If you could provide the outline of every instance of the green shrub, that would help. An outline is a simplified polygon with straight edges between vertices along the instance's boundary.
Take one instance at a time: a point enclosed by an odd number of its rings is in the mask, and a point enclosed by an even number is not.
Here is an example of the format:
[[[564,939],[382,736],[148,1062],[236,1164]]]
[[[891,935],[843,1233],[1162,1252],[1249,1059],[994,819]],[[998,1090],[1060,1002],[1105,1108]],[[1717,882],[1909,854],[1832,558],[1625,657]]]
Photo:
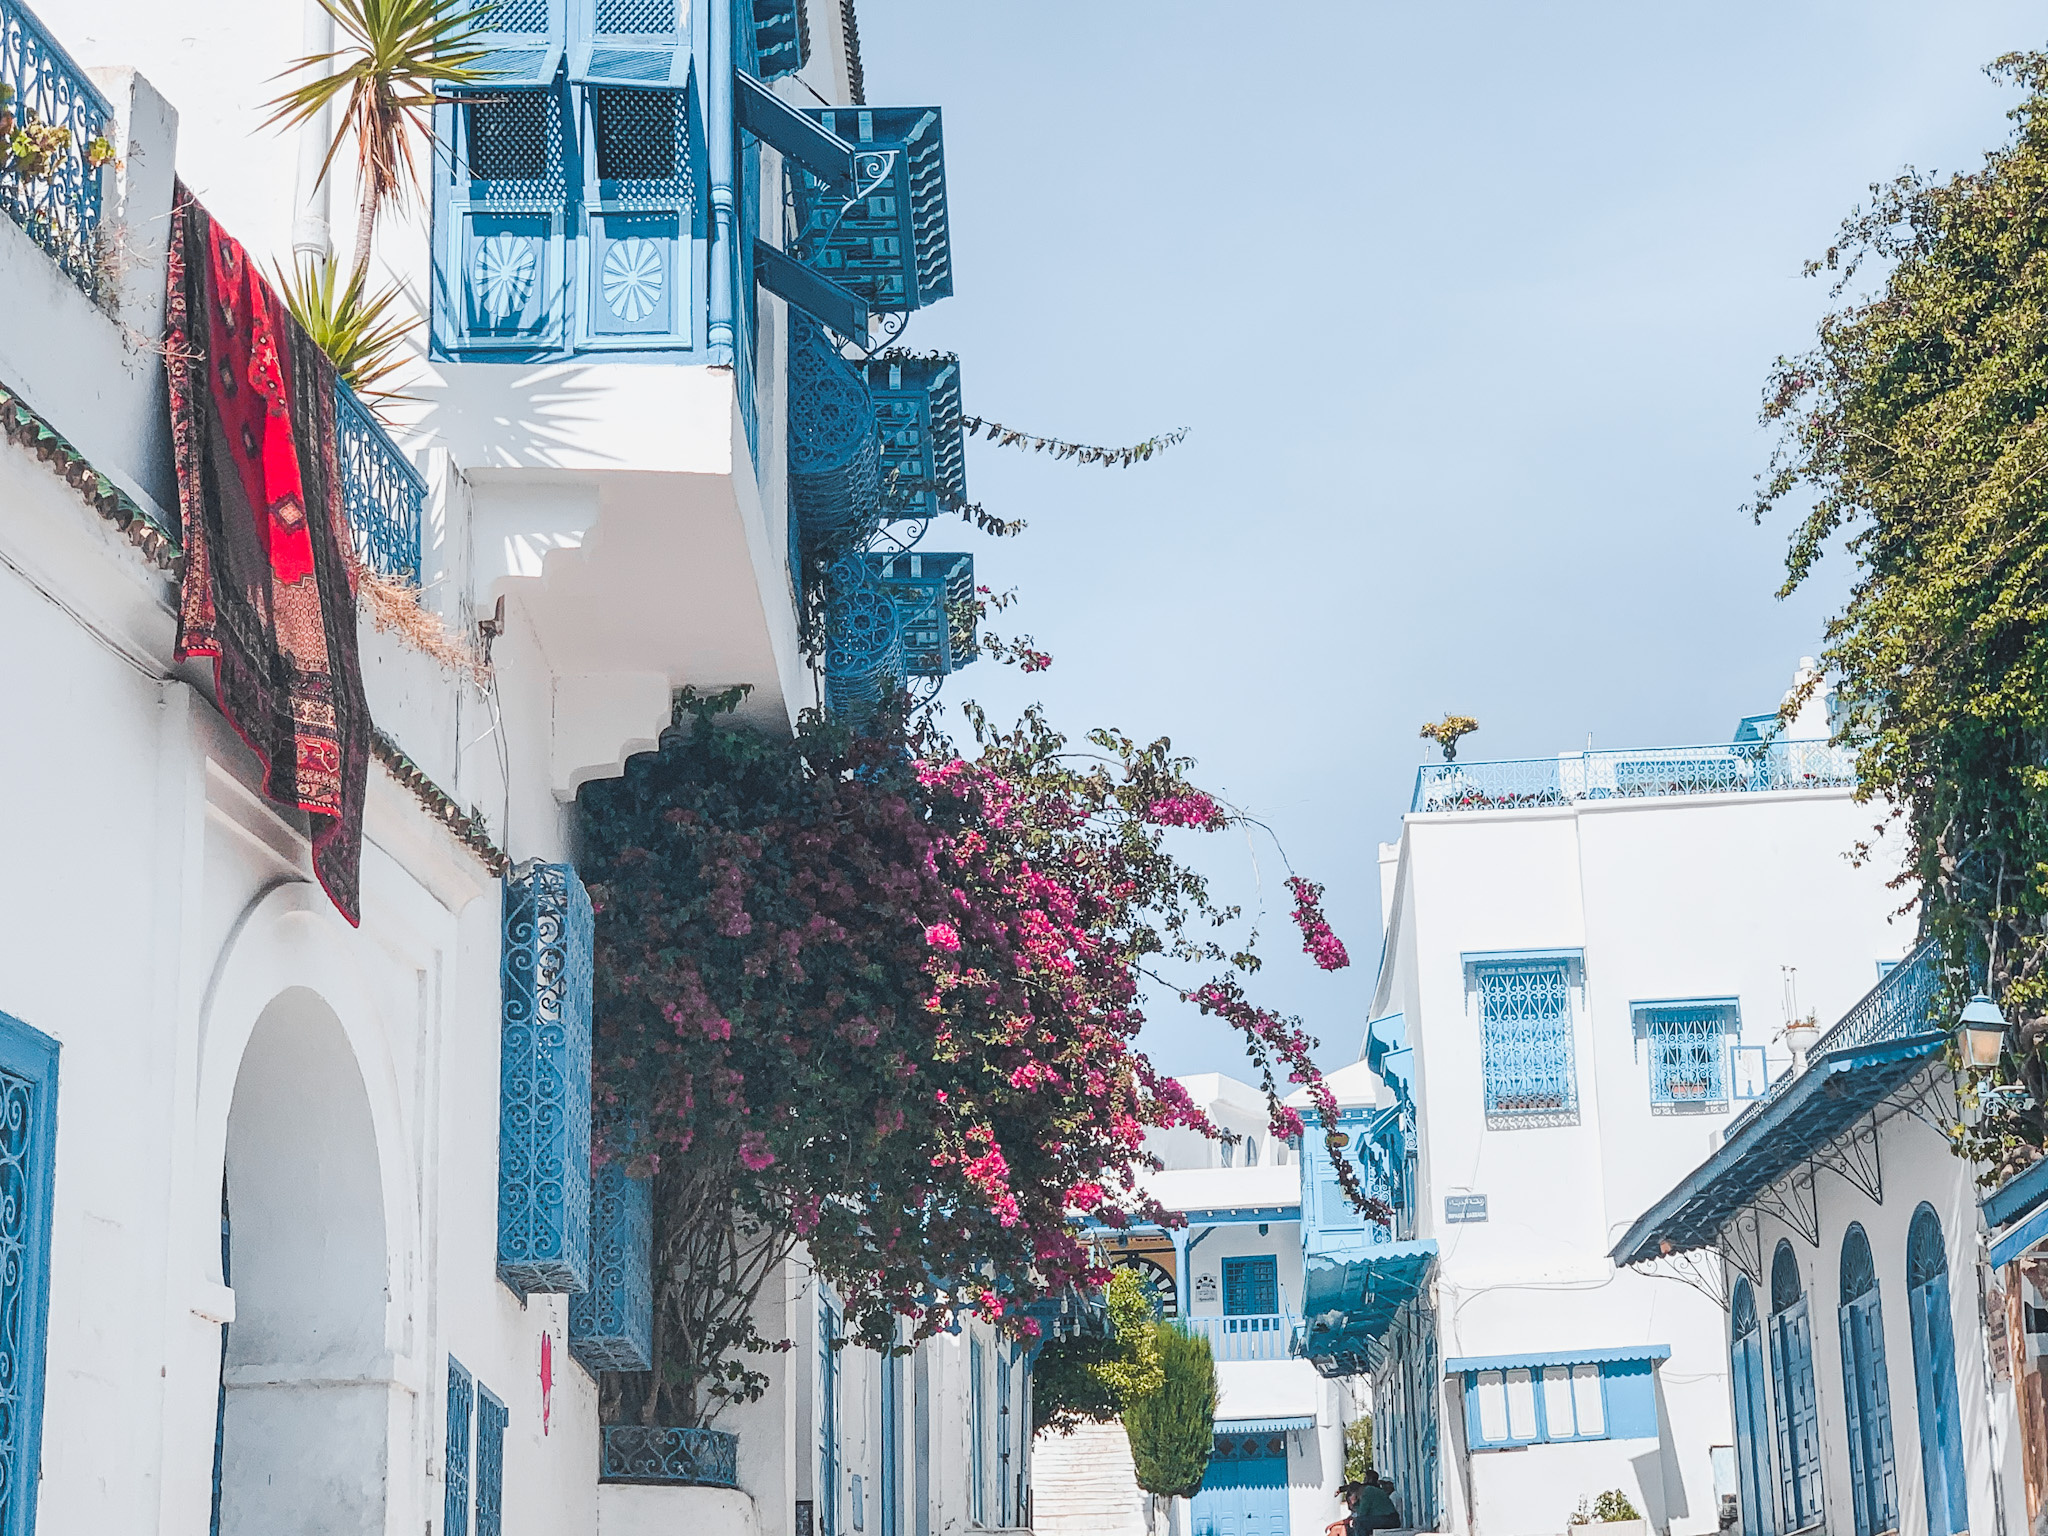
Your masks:
[[[1191,1497],[1199,1490],[1212,1447],[1217,1385],[1211,1349],[1206,1337],[1188,1334],[1170,1323],[1154,1325],[1163,1381],[1158,1391],[1132,1401],[1123,1415],[1139,1486],[1154,1495]]]
[[[1352,1482],[1362,1481],[1368,1469],[1373,1468],[1373,1423],[1370,1415],[1364,1415],[1345,1426],[1345,1457],[1344,1480]]]
[[[1618,1488],[1601,1492],[1590,1504],[1582,1497],[1577,1510],[1569,1523],[1576,1526],[1597,1522],[1638,1520],[1643,1518],[1624,1491]]]

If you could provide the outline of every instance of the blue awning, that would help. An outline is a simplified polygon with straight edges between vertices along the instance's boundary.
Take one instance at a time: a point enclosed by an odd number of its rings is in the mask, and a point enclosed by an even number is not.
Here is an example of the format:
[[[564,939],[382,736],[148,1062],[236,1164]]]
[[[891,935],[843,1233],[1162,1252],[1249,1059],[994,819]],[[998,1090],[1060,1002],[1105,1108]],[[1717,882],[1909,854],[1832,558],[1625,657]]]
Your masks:
[[[1267,1434],[1315,1427],[1316,1421],[1312,1415],[1253,1419],[1214,1420],[1213,1431],[1216,1435],[1232,1434]]]
[[[1485,1371],[1629,1361],[1658,1361],[1670,1358],[1671,1349],[1669,1344],[1590,1348],[1510,1355],[1446,1358],[1442,1368],[1447,1376],[1470,1371]]]
[[[1799,1163],[1820,1152],[1942,1051],[1948,1038],[1945,1031],[1932,1031],[1877,1044],[1840,1050],[1812,1059],[1805,1073],[1740,1127],[1733,1137],[1637,1221],[1609,1255],[1618,1266],[1642,1263],[1663,1254],[1712,1247],[1733,1215]]]
[[[1989,1253],[1990,1262],[1994,1268],[2001,1267],[2023,1253],[2048,1236],[2048,1206],[2044,1206],[1992,1237]]]
[[[1369,1370],[1376,1345],[1390,1329],[1398,1311],[1424,1288],[1438,1252],[1435,1241],[1369,1243],[1361,1241],[1304,1255],[1304,1323],[1296,1342],[1296,1353],[1305,1357],[1325,1376],[1350,1375]]]
[[[2029,1213],[2048,1199],[2048,1158],[2044,1158],[2008,1180],[1984,1198],[1982,1204],[1985,1220],[1993,1228],[2004,1226]]]

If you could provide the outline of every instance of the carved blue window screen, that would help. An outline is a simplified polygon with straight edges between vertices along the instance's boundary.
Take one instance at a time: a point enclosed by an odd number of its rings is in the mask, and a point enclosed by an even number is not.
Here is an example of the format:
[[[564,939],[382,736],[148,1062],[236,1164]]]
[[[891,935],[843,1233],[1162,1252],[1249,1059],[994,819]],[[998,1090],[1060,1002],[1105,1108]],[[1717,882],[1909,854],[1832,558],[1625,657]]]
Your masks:
[[[580,349],[641,348],[678,338],[685,347],[694,340],[693,272],[696,200],[691,131],[694,97],[685,91],[614,88],[593,89],[580,93],[585,115],[585,215],[577,245],[582,266],[577,341]]]
[[[565,0],[499,0],[483,7],[477,19],[475,45],[485,50],[485,56],[473,67],[488,79],[479,82],[478,89],[494,92],[520,86],[545,86],[553,83],[562,61],[566,38]]]
[[[1505,1127],[1577,1123],[1578,1112],[1572,1032],[1571,962],[1562,958],[1483,960],[1472,967],[1480,1012],[1486,1117],[1489,1125]]]
[[[526,89],[500,89],[471,101],[443,102],[436,114],[439,165],[434,310],[436,345],[441,352],[529,354],[559,349],[566,336],[568,189],[582,186],[582,171],[567,113],[567,94],[557,85]]]
[[[0,1013],[0,1532],[7,1536],[30,1536],[34,1529],[43,1407],[59,1051],[58,1042]]]
[[[571,0],[568,75],[572,83],[680,90],[687,82],[690,65],[683,0]]]
[[[804,0],[753,0],[753,35],[757,76],[766,81],[800,70],[808,60],[809,36]]]
[[[505,882],[502,981],[500,1169],[498,1274],[519,1292],[577,1293],[587,1288],[590,1266],[591,1145],[591,1034],[594,924],[588,895],[572,866],[534,861],[519,866]]]
[[[652,1367],[653,1298],[652,1279],[652,1179],[630,1179],[617,1161],[608,1163],[594,1175],[591,1233],[592,1267],[589,1291],[570,1298],[569,1349],[590,1371],[645,1371]]]
[[[446,1440],[444,1456],[444,1501],[443,1536],[466,1536],[469,1531],[472,1457],[472,1419],[475,1391],[472,1375],[451,1356],[449,1360],[446,1411]]]
[[[1729,1045],[1740,1032],[1739,1005],[1731,999],[1662,1003],[1632,1004],[1634,1032],[1648,1053],[1652,1110],[1658,1113],[1713,1112],[1729,1107]]]
[[[950,355],[920,356],[890,354],[865,364],[862,372],[874,403],[881,437],[881,461],[884,495],[892,518],[925,520],[958,509],[966,500],[964,436],[958,359]]]
[[[480,1384],[477,1388],[476,1429],[475,1536],[503,1536],[503,1478],[504,1442],[509,1416],[505,1404]]]
[[[1232,1316],[1277,1314],[1279,1310],[1277,1268],[1277,1260],[1273,1255],[1224,1259],[1223,1264],[1223,1296],[1225,1313]]]
[[[421,565],[421,532],[427,487],[424,480],[344,380],[337,376],[335,384],[335,426],[342,492],[357,555],[368,567],[387,577],[419,584]]]
[[[913,310],[952,294],[952,274],[940,111],[935,108],[850,108],[806,109],[823,127],[856,146],[856,183],[851,194],[821,182],[809,172],[792,168],[788,177],[798,232],[791,244],[792,254],[885,312]]]
[[[942,678],[973,661],[978,654],[975,618],[970,606],[974,596],[974,568],[972,554],[911,551],[867,556],[875,577],[895,602],[904,669],[910,676]]]
[[[42,175],[0,175],[0,205],[88,295],[98,295],[102,266],[99,237],[102,209],[102,171],[87,164],[87,147],[112,133],[113,112],[109,104],[28,7],[15,0],[0,0],[0,82],[13,90],[9,109],[19,126],[40,125],[68,130],[69,141],[46,158]]]

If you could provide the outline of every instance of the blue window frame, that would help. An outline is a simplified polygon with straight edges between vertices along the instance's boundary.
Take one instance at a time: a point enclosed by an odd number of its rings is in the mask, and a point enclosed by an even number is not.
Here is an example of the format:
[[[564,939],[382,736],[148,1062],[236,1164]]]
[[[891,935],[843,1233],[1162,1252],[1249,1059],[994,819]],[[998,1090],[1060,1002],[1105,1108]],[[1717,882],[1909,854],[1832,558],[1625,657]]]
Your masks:
[[[1560,957],[1484,960],[1472,967],[1479,999],[1485,1091],[1485,1111],[1489,1127],[1576,1124],[1578,1111],[1572,1031],[1571,961]]]
[[[1730,1353],[1742,1536],[1775,1536],[1769,1403],[1763,1357],[1764,1351],[1754,1290],[1748,1278],[1737,1277],[1731,1297]]]
[[[1730,1101],[1728,1049],[1731,1039],[1740,1033],[1739,1005],[1732,999],[1673,1002],[1640,1002],[1632,1005],[1634,1030],[1648,1057],[1652,1107],[1658,1114],[1725,1111]]]
[[[1841,1252],[1839,1313],[1853,1500],[1857,1536],[1877,1536],[1898,1526],[1898,1507],[1894,1452],[1878,1281],[1867,1236],[1860,1224],[1851,1224],[1845,1235]]]
[[[819,1315],[819,1448],[817,1502],[820,1536],[837,1536],[839,1507],[837,1498],[840,1464],[839,1421],[840,1352],[837,1346],[841,1332],[839,1314],[829,1300],[821,1300]]]
[[[1907,1279],[1913,1343],[1919,1428],[1929,1536],[1959,1536],[1970,1528],[1955,1361],[1947,1256],[1941,1224],[1931,1204],[1920,1204],[1910,1224],[1907,1248]]]
[[[1781,1240],[1774,1254],[1771,1278],[1770,1348],[1777,1436],[1780,1510],[1787,1532],[1799,1531],[1823,1519],[1823,1498],[1820,1435],[1808,1301],[1790,1242]]]
[[[58,1089],[58,1042],[6,1015],[0,1013],[0,1185],[7,1197],[0,1201],[0,1529],[7,1536],[28,1536],[34,1529],[45,1377],[49,1256]]]
[[[1502,1449],[1540,1443],[1654,1437],[1659,1433],[1651,1358],[1577,1360],[1544,1358],[1524,1364],[1506,1360],[1484,1369],[1464,1369],[1468,1443],[1475,1449]]]
[[[1277,1258],[1272,1255],[1223,1259],[1223,1299],[1226,1316],[1271,1315],[1278,1312]]]
[[[480,1384],[477,1389],[477,1442],[475,1508],[475,1536],[503,1536],[503,1449],[509,1414],[505,1404]]]
[[[470,1524],[472,1420],[475,1392],[472,1374],[450,1355],[448,1363],[448,1382],[446,1408],[446,1440],[444,1452],[444,1497],[443,1536],[467,1536]]]

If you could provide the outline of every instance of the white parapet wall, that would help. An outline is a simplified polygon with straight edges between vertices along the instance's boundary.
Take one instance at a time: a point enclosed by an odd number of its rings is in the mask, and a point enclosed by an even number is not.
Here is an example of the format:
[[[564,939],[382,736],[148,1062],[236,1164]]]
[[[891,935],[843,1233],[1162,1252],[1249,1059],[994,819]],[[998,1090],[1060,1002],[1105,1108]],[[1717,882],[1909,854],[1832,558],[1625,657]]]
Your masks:
[[[603,1484],[598,1487],[597,1536],[760,1536],[760,1525],[752,1496],[737,1489]]]

